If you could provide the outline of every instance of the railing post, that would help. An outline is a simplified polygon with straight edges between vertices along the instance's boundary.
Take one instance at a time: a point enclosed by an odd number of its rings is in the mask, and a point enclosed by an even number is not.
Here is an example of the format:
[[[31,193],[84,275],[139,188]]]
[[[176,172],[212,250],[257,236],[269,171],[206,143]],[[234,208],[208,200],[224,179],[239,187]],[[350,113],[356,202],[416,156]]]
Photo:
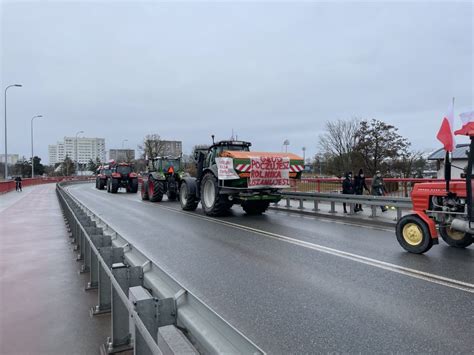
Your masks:
[[[376,216],[376,210],[377,206],[373,205],[371,207],[371,216],[369,217],[375,218]]]
[[[318,201],[316,200],[314,200],[314,206],[313,211],[317,212],[318,211],[319,211],[318,205]]]
[[[286,207],[289,208],[291,207],[290,200],[290,198],[286,198]]]
[[[402,217],[402,209],[398,207],[397,208],[397,221],[401,219]]]
[[[299,201],[299,205],[298,209],[304,209],[304,204],[303,206],[304,200],[301,198]]]
[[[336,210],[335,207],[335,202],[333,201],[331,201],[331,208],[329,212],[334,214],[338,212]]]

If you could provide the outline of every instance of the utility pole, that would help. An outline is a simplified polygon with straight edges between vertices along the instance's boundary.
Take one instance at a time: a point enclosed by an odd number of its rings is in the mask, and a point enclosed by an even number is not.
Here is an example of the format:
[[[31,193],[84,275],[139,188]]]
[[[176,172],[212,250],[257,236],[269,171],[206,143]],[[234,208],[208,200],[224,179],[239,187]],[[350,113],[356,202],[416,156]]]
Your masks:
[[[4,93],[5,91],[4,98],[4,107],[5,113],[4,117],[5,137],[5,167],[4,171],[5,175],[5,180],[7,180],[8,176],[8,161],[7,140],[7,90],[12,87],[22,87],[22,85],[20,84],[14,84],[6,87]]]
[[[39,118],[44,117],[41,115],[37,115],[31,118],[31,157],[32,171],[31,178],[34,178],[34,157],[33,132],[33,121],[35,118]]]

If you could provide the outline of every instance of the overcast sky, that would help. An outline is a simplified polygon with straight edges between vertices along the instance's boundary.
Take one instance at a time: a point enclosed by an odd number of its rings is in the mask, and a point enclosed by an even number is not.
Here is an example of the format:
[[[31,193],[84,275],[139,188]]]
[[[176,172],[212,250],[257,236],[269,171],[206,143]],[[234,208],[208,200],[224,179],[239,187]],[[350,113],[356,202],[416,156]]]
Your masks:
[[[30,156],[30,118],[39,113],[46,117],[35,121],[35,152],[47,162],[47,146],[84,129],[86,137],[105,137],[107,149],[121,147],[122,140],[127,139],[126,147],[135,148],[147,133],[157,133],[166,139],[182,140],[185,152],[189,152],[194,144],[209,143],[211,133],[220,139],[229,138],[233,128],[240,139],[252,141],[254,150],[281,150],[284,139],[290,139],[289,150],[300,154],[303,146],[307,146],[307,157],[317,152],[318,138],[327,120],[359,118],[375,118],[396,125],[418,150],[441,147],[434,138],[452,97],[456,97],[456,113],[474,109],[473,2],[340,2],[331,4],[320,2],[90,2],[33,2],[3,1],[1,9],[1,86],[20,82],[25,87],[8,89],[8,152]],[[0,141],[2,154],[4,147],[3,118]]]

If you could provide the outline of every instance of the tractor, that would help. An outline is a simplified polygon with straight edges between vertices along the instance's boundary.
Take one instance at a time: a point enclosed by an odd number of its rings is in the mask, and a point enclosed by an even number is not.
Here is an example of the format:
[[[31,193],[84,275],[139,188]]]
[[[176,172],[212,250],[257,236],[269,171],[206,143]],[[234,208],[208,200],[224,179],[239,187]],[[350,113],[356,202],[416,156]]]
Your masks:
[[[281,200],[281,190],[290,187],[291,180],[300,178],[304,167],[302,158],[290,153],[250,152],[251,142],[228,140],[215,143],[212,135],[213,143],[208,149],[199,149],[194,152],[197,172],[197,177],[185,177],[180,186],[179,200],[183,210],[195,211],[200,201],[205,214],[209,216],[221,216],[226,214],[235,203],[241,205],[245,212],[250,215],[258,215],[264,213],[271,203],[275,203]]]
[[[152,202],[161,202],[165,193],[169,201],[174,201],[177,197],[179,189],[179,185],[183,177],[188,175],[182,170],[181,161],[181,157],[164,156],[148,160],[147,174],[146,172],[147,177],[143,182],[141,186],[141,194],[142,200],[149,200]]]
[[[113,193],[117,193],[119,188],[125,188],[127,193],[136,193],[138,190],[138,175],[134,172],[131,164],[127,163],[117,163],[119,164],[111,163],[111,174],[107,181],[107,192]]]
[[[103,190],[107,185],[107,181],[109,177],[110,179],[111,174],[111,170],[108,164],[103,166],[101,166],[97,169],[96,184],[96,188],[100,190]]]
[[[414,186],[411,197],[413,204],[413,213],[402,217],[396,225],[396,237],[401,246],[409,252],[419,254],[427,252],[434,244],[438,244],[438,233],[448,245],[458,248],[466,248],[474,242],[474,170],[474,123],[470,123],[454,133],[458,135],[465,135],[470,137],[470,144],[466,154],[468,158],[468,163],[465,173],[460,176],[464,180],[451,181],[451,164],[448,151],[445,157],[445,181],[428,183],[419,183]]]

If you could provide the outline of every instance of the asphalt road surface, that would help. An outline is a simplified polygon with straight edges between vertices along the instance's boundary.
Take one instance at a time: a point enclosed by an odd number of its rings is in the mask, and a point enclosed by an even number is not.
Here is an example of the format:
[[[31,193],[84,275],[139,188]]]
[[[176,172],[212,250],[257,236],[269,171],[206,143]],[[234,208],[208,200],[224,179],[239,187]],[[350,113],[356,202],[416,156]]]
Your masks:
[[[404,252],[398,244],[393,231],[360,226],[283,212],[270,211],[262,216],[246,216],[239,206],[234,206],[230,215],[222,218],[206,217],[199,208],[196,212],[183,212],[177,202],[152,203],[140,200],[140,194],[112,194],[96,190],[91,183],[67,187],[71,193],[107,222],[152,261],[160,266],[268,353],[361,352],[413,352],[474,353],[474,248],[454,249],[441,242],[424,255],[415,255]]]

